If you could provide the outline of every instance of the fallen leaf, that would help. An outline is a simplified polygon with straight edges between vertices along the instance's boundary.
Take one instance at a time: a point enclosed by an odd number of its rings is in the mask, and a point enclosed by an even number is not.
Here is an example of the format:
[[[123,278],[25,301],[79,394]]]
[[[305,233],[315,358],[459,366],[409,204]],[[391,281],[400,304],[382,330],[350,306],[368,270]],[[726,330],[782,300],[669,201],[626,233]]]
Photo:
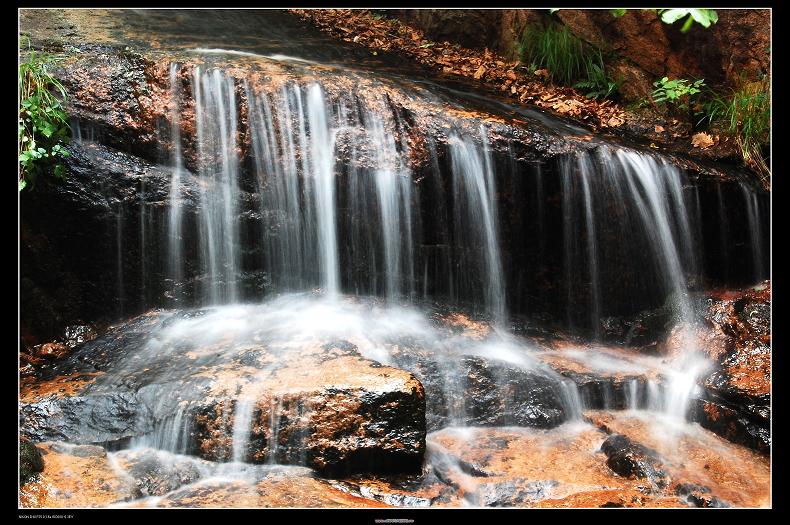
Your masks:
[[[487,69],[483,66],[481,65],[474,74],[474,79],[478,80],[486,73]]]
[[[655,125],[654,131],[657,133],[664,132],[664,128],[663,127],[659,125]]]
[[[607,121],[607,125],[611,127],[616,127],[622,125],[624,122],[624,120],[620,118],[616,117],[612,117]]]
[[[693,147],[703,149],[713,146],[715,142],[712,136],[704,132],[700,132],[692,136],[691,142]]]

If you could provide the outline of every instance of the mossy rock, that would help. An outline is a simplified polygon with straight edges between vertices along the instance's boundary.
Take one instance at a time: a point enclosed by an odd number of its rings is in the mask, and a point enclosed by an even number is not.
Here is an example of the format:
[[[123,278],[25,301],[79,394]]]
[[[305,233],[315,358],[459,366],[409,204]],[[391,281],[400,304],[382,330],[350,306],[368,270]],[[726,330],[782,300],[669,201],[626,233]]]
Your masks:
[[[40,450],[32,444],[28,442],[21,442],[19,450],[20,476],[20,484],[23,485],[31,480],[37,473],[42,471],[44,467],[44,462]]]

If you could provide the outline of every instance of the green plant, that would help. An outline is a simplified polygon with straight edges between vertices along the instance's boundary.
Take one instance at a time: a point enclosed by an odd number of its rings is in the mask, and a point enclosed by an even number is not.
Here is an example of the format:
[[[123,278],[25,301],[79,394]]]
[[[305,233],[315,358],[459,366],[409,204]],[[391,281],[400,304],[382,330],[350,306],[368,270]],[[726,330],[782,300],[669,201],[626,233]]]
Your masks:
[[[687,17],[680,31],[684,33],[688,31],[692,26],[695,21],[706,28],[718,21],[718,16],[716,11],[711,9],[658,9],[658,13],[664,23],[671,24],[684,17]]]
[[[695,21],[706,28],[718,21],[718,16],[716,11],[711,9],[642,9],[645,10],[655,11],[663,22],[670,25],[684,17],[688,17],[681,28],[681,32],[686,33],[691,27]],[[626,15],[627,9],[610,9],[610,13],[616,18]]]
[[[48,73],[47,64],[52,62],[52,58],[31,50],[27,62],[20,63],[18,69],[19,93],[18,143],[20,172],[19,177],[19,192],[28,186],[32,189],[39,174],[51,167],[51,174],[59,178],[64,178],[64,166],[57,161],[66,157],[70,154],[64,147],[69,135],[68,117],[55,93],[59,94],[65,102],[66,93],[62,84]]]
[[[704,104],[703,117],[700,122],[707,120],[711,123],[721,124],[725,132],[736,139],[745,164],[753,168],[762,176],[766,176],[770,173],[762,151],[770,142],[771,116],[770,81],[766,76],[758,81],[750,83],[743,78],[739,81],[738,86],[727,95],[717,94]]]
[[[622,77],[618,79],[613,79],[608,76],[603,65],[603,58],[600,56],[598,61],[587,63],[586,78],[574,84],[573,88],[586,90],[585,96],[594,100],[600,98],[604,99],[611,98],[619,89],[623,81]]]
[[[578,80],[585,79],[589,64],[599,59],[601,55],[572,33],[566,26],[553,23],[544,28],[538,27],[528,27],[523,34],[518,47],[520,56],[523,63],[533,63],[539,68],[543,68],[547,70],[552,81],[568,85]]]
[[[695,95],[699,94],[705,85],[703,79],[692,82],[686,79],[676,79],[670,80],[667,76],[653,83],[655,88],[652,93],[653,102],[657,104],[667,104],[675,107],[681,110],[689,110],[692,106],[692,101]]]

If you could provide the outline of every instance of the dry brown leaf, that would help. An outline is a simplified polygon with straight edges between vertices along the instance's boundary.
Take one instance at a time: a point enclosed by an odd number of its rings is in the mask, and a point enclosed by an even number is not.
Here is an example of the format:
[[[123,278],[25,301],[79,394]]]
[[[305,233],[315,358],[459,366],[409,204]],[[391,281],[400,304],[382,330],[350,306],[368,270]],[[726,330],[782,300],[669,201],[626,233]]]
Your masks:
[[[483,66],[481,65],[474,74],[474,79],[478,80],[486,73],[487,69]]]
[[[693,147],[703,149],[713,146],[715,142],[712,136],[704,132],[700,132],[692,136],[691,142]]]
[[[654,131],[657,133],[664,132],[664,128],[663,127],[659,125],[655,125]]]
[[[625,121],[621,118],[612,116],[607,122],[607,125],[611,127],[616,127],[622,125]]]

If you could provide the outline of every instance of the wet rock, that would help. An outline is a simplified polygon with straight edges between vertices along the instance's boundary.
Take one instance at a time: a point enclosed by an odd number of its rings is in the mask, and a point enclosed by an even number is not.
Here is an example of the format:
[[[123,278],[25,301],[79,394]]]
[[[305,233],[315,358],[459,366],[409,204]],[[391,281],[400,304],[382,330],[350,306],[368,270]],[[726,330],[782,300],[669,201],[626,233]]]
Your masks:
[[[44,467],[35,480],[29,482],[20,488],[20,506],[26,508],[55,508],[102,507],[138,498],[142,495],[137,488],[134,482],[114,468],[105,452],[99,447],[77,447],[63,443],[43,443],[38,445],[44,455]],[[97,452],[94,448],[98,448],[103,452]]]
[[[708,487],[692,483],[681,483],[675,486],[675,494],[686,499],[688,502],[697,507],[708,507],[723,508],[730,507],[730,505],[709,493],[712,491]]]
[[[334,482],[332,482],[332,486],[344,492],[363,498],[381,502],[394,507],[429,507],[441,497],[441,489],[447,487],[441,486],[438,492],[430,490],[432,483],[422,479],[422,474],[405,479],[399,478],[387,478],[383,479],[361,476]]]
[[[178,489],[156,502],[156,507],[177,508],[201,508],[205,507],[222,508],[363,508],[380,508],[389,506],[384,503],[350,494],[333,486],[328,482],[313,477],[302,469],[284,468],[280,467],[258,479],[254,477],[229,481],[216,479],[198,482]]]
[[[96,338],[98,334],[95,328],[89,325],[70,325],[65,328],[64,333],[65,344],[71,349],[73,349],[78,346]]]
[[[698,422],[704,427],[733,442],[745,445],[764,454],[770,454],[771,448],[770,418],[756,418],[742,407],[732,405],[720,399],[694,399],[689,418]]]
[[[68,454],[75,457],[84,458],[96,457],[101,458],[107,457],[107,452],[103,447],[92,445],[77,445],[55,442],[50,445],[51,450],[59,453]]]
[[[602,320],[603,335],[604,341],[627,346],[651,347],[668,335],[669,331],[674,325],[675,319],[671,307],[664,306],[659,308],[650,310],[644,310],[632,316],[620,317],[608,317]]]
[[[502,483],[481,485],[476,492],[480,506],[491,507],[521,507],[546,498],[553,488],[557,487],[559,483],[555,481],[532,481],[521,478],[517,478]]]
[[[538,372],[524,370],[509,366],[503,363],[476,357],[468,357],[463,359],[464,374],[465,420],[468,425],[499,426],[509,425],[548,428],[560,425],[566,417],[561,395],[557,381]]]
[[[60,359],[69,353],[70,349],[66,344],[60,343],[45,343],[36,349],[36,355],[51,360],[55,360]]]
[[[19,443],[19,477],[20,485],[24,485],[33,478],[38,473],[44,470],[44,462],[40,450],[34,445],[26,440]]]
[[[275,461],[285,464],[305,464],[326,475],[335,476],[370,470],[380,473],[414,472],[420,470],[425,447],[425,402],[423,387],[411,374],[352,356],[330,357],[323,353],[320,362],[299,364],[313,368],[313,372],[306,374],[287,367],[279,369],[270,379],[257,385],[256,399],[251,411],[249,440],[243,455],[247,460],[257,462]],[[200,409],[196,418],[196,440],[201,457],[214,460],[231,458],[233,443],[229,440],[240,405],[233,402],[223,402]]]
[[[460,423],[476,426],[496,426],[509,425],[548,428],[559,425],[567,418],[558,377],[544,370],[524,368],[495,359],[463,354],[446,358],[417,347],[411,347],[405,342],[392,351],[397,366],[412,371],[431,394],[427,400],[427,429],[435,430],[447,425]]]
[[[695,498],[710,500],[714,497],[719,501],[735,507],[762,507],[770,505],[769,489],[771,476],[770,460],[762,454],[741,445],[735,444],[696,424],[679,424],[653,413],[585,411],[587,418],[611,437],[616,435],[625,436],[631,444],[648,451],[645,471],[658,470],[665,472],[666,486],[657,485],[645,487],[644,478],[635,478],[649,493],[650,497],[661,495],[673,498],[687,506],[691,499],[678,499],[677,493],[686,492],[696,494]],[[639,450],[634,455],[635,460],[644,454],[644,450]],[[650,456],[651,450],[658,459],[658,464]],[[635,462],[628,461],[624,464],[628,467]]]
[[[592,426],[574,422],[549,430],[521,428],[456,428],[440,430],[429,435],[428,467],[448,486],[453,487],[454,493],[462,492],[466,505],[505,507],[596,507],[611,501],[624,506],[679,506],[684,505],[675,497],[669,498],[660,490],[645,494],[643,479],[631,479],[615,474],[606,464],[606,456],[598,450],[606,434]],[[471,476],[454,463],[460,459],[477,465],[488,473],[486,477]]]
[[[119,392],[85,396],[50,398],[30,403],[20,403],[20,433],[35,442],[48,441],[68,441],[74,443],[104,443],[121,441],[152,431],[153,421],[145,406],[134,393]]]
[[[715,363],[713,370],[699,381],[706,392],[701,398],[695,400],[694,417],[704,426],[735,442],[746,445],[768,454],[770,449],[771,336],[770,325],[771,285],[768,281],[756,287],[742,290],[714,292],[702,300],[706,325],[698,331],[699,346]]]
[[[141,450],[128,450],[119,452],[114,456],[117,462],[135,481],[143,496],[162,496],[185,485],[193,483],[209,472],[210,464],[190,457],[178,456],[151,449],[143,449]]]
[[[607,456],[607,465],[616,473],[628,478],[645,478],[659,487],[666,486],[666,474],[662,469],[663,460],[659,457],[657,452],[632,441],[624,435],[614,434],[606,439],[600,448]]]

